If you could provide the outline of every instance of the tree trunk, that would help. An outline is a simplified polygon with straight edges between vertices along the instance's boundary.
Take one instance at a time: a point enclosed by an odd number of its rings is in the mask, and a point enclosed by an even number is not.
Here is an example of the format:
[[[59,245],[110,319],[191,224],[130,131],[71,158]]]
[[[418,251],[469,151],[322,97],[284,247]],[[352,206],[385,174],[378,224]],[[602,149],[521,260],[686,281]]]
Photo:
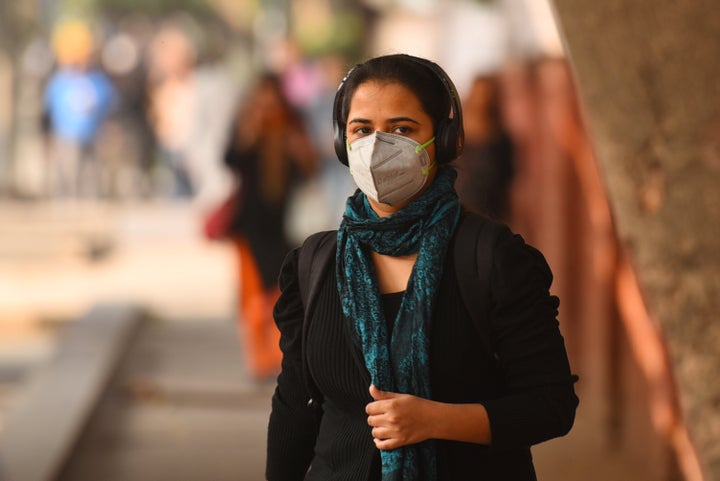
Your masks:
[[[720,12],[716,0],[681,2],[674,0],[554,0],[558,20],[574,70],[588,125],[608,193],[619,237],[633,264],[649,313],[661,328],[668,350],[682,415],[706,480],[720,480],[720,415],[720,384],[715,377],[720,370],[718,351],[720,344],[720,248],[720,60]]]

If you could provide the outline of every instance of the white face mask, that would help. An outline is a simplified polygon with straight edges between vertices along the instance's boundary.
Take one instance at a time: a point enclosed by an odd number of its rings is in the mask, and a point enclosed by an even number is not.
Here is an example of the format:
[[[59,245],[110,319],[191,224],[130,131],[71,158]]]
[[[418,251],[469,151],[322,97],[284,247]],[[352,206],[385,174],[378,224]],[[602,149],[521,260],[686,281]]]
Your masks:
[[[357,186],[370,198],[376,202],[392,205],[406,201],[420,191],[427,181],[429,171],[433,167],[426,149],[435,139],[434,137],[422,144],[401,135],[376,131],[377,132],[354,141],[347,146],[349,168]]]

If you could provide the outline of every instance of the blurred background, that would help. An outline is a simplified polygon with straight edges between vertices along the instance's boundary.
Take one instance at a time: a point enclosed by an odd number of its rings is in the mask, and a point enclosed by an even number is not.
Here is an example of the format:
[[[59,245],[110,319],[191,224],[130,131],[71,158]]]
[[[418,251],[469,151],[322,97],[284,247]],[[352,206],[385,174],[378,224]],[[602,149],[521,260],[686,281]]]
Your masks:
[[[214,230],[222,206],[238,186],[252,178],[229,153],[254,126],[250,105],[265,95],[255,88],[264,75],[276,78],[297,140],[293,168],[277,170],[288,180],[277,186],[287,211],[275,218],[291,246],[310,233],[337,226],[345,199],[355,187],[333,153],[331,108],[335,89],[350,65],[377,54],[405,52],[437,60],[455,81],[463,104],[468,145],[458,162],[458,189],[464,204],[504,220],[545,254],[555,274],[554,293],[561,297],[560,325],[567,343],[581,401],[575,428],[569,436],[534,448],[540,480],[602,479],[657,480],[691,479],[695,461],[680,416],[663,345],[645,309],[635,277],[620,246],[579,101],[574,78],[549,2],[536,0],[35,0],[0,4],[0,439],[6,438],[5,474],[16,481],[59,480],[263,479],[265,429],[272,386],[253,377],[238,321],[243,314],[239,301],[243,286],[237,255],[243,248]]]

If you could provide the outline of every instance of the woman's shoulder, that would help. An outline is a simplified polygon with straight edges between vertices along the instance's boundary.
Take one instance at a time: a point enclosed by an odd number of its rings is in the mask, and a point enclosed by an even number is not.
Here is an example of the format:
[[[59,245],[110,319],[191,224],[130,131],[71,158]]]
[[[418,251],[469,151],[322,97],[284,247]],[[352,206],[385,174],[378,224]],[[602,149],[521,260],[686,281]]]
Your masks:
[[[521,279],[525,276],[538,277],[547,282],[552,282],[552,274],[544,256],[538,249],[526,241],[522,235],[514,231],[507,223],[473,212],[464,212],[456,235],[456,245],[463,253],[475,252],[475,264],[482,265],[483,260],[489,260],[493,277],[509,277]],[[469,263],[472,259],[466,259]]]
[[[294,273],[297,280],[300,295],[304,303],[308,300],[315,285],[319,282],[330,263],[335,257],[337,241],[337,230],[330,230],[318,232],[307,237],[300,247],[294,250]]]
[[[454,237],[456,246],[456,250],[466,253],[475,253],[478,260],[496,249],[498,245],[505,244],[513,240],[516,235],[506,223],[492,218],[483,214],[468,210],[463,210]]]
[[[310,263],[314,266],[317,257],[323,259],[335,251],[337,243],[337,230],[328,230],[314,233],[307,237],[302,243],[298,249],[298,262],[300,270],[311,267]]]
[[[306,249],[306,246],[314,246],[321,243],[331,242],[336,239],[337,234],[338,230],[327,230],[323,231],[316,232],[308,236],[302,243],[300,247],[302,249]]]

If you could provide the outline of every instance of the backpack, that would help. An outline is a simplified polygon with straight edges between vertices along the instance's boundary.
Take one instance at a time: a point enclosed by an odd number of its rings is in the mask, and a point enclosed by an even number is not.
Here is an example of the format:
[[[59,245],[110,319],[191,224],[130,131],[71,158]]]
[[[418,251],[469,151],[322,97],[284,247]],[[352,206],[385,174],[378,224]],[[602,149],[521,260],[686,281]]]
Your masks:
[[[461,297],[482,343],[482,347],[488,355],[498,359],[492,347],[489,322],[489,314],[491,305],[489,285],[492,265],[493,249],[503,230],[508,231],[507,227],[503,224],[480,215],[471,213],[464,213],[461,217],[453,239],[454,266]],[[307,390],[310,395],[308,406],[317,407],[321,405],[322,395],[312,381],[308,371],[306,351],[306,342],[310,321],[323,276],[335,254],[337,243],[337,230],[318,232],[307,238],[301,247],[298,256],[298,278],[300,294],[304,309],[304,318],[302,328],[302,345],[303,373]]]

